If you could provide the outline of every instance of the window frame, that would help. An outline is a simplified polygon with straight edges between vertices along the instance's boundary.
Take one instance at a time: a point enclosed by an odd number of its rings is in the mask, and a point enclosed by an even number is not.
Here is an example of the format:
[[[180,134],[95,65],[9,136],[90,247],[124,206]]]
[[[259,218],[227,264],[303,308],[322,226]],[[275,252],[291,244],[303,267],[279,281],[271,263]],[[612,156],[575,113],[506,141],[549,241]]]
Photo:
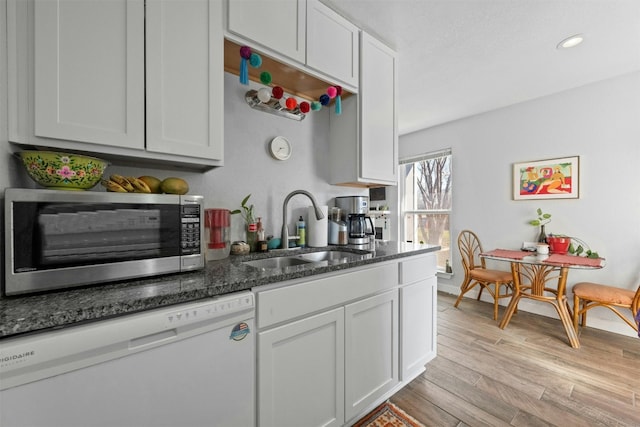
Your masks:
[[[450,179],[453,179],[453,154],[451,149],[442,149],[415,156],[399,159],[398,170],[398,192],[399,236],[401,241],[406,241],[407,233],[408,229],[407,224],[407,215],[411,215],[415,218],[421,215],[447,215],[449,227],[449,244],[448,248],[443,247],[439,252],[438,272],[446,272],[446,262],[441,262],[440,258],[445,257],[451,263],[453,240],[450,231],[452,227],[451,220],[453,212],[453,186],[451,186],[450,193],[451,200],[449,209],[405,209],[407,203],[405,196],[407,190],[406,179],[402,179],[405,175],[404,171],[407,164],[414,164],[423,161],[442,157],[449,156],[449,166]],[[416,178],[414,173],[413,180],[413,193],[414,201],[418,196],[417,191]],[[415,239],[417,235],[417,226],[414,221],[412,235]]]

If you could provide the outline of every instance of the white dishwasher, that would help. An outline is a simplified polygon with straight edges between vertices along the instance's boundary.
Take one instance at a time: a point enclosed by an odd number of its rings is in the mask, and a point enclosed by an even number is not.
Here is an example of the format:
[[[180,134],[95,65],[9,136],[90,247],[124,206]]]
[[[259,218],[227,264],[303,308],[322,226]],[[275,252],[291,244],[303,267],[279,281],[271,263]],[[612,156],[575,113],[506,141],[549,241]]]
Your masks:
[[[0,340],[0,426],[91,427],[198,426],[250,427],[255,425],[255,369],[254,298],[251,292],[240,292],[217,298],[163,308],[38,334]]]

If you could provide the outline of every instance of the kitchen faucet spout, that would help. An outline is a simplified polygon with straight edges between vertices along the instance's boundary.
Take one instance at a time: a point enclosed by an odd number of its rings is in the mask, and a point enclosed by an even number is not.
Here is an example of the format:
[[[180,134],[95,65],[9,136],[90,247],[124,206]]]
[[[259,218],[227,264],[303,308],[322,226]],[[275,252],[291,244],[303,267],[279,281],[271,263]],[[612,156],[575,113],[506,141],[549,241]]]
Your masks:
[[[288,247],[289,236],[287,224],[287,208],[289,200],[295,195],[300,194],[307,196],[311,201],[314,208],[315,214],[317,221],[325,217],[321,210],[317,205],[315,199],[312,194],[307,191],[303,190],[294,190],[286,196],[284,200],[283,207],[283,222],[281,234],[281,249],[287,249]]]

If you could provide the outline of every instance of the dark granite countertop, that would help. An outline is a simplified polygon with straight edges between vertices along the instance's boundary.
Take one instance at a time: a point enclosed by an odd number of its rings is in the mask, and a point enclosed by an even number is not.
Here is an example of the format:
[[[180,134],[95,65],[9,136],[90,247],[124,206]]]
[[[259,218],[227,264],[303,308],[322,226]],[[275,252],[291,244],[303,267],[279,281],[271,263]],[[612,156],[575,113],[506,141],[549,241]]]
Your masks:
[[[353,252],[363,255],[360,260],[330,265],[307,264],[279,269],[264,270],[244,265],[244,261],[266,258],[282,254],[282,252],[261,254],[234,255],[222,260],[208,262],[204,270],[159,276],[146,279],[130,280],[63,291],[51,292],[28,296],[4,297],[0,299],[0,339],[23,334],[37,332],[144,311],[250,289],[258,286],[316,275],[439,250],[439,246],[412,244],[393,242],[376,242],[376,248],[371,254],[353,247],[337,247],[297,249],[286,253],[292,255],[323,250],[339,250]]]

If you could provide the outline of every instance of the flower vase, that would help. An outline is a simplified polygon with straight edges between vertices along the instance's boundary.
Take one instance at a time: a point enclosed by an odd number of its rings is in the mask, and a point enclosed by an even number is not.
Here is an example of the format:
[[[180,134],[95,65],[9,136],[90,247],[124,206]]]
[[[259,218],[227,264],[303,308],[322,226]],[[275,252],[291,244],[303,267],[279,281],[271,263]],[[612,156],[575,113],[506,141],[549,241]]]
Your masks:
[[[538,242],[541,243],[547,243],[547,237],[545,229],[545,227],[544,223],[541,227],[540,233],[538,237]]]

